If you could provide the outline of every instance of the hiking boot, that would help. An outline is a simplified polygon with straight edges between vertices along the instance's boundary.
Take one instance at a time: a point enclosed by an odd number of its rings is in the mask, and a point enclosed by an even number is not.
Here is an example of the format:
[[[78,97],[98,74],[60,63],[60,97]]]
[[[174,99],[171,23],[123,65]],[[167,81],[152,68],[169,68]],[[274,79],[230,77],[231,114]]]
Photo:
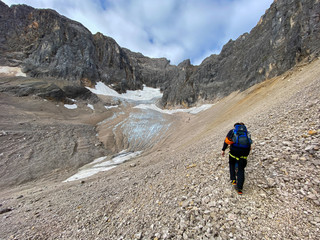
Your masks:
[[[242,189],[237,189],[238,194],[241,195],[243,194]]]
[[[236,180],[231,180],[231,184],[233,185],[237,185]]]

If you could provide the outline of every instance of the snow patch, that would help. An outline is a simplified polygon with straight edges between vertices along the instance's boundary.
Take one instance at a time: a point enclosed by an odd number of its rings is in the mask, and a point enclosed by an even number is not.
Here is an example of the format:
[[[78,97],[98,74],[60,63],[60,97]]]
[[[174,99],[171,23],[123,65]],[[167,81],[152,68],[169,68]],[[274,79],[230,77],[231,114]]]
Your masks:
[[[116,166],[129,160],[141,154],[141,151],[135,152],[126,152],[126,150],[124,150],[110,160],[106,160],[108,156],[101,157],[96,159],[92,162],[84,166],[74,175],[70,177],[64,181],[62,182],[68,182],[83,179],[94,175],[100,172],[107,171],[111,169],[116,167]]]
[[[70,109],[76,109],[77,107],[77,105],[75,104],[64,104],[64,107]]]
[[[117,166],[112,166],[110,167],[104,168],[100,168],[84,169],[80,171],[76,174],[72,176],[64,181],[62,182],[69,182],[86,178],[94,175],[98,173],[103,171],[107,171]]]
[[[94,110],[94,106],[91,104],[87,104],[87,107],[92,108],[90,109]]]
[[[91,88],[87,87],[90,91],[96,94],[104,95],[109,96],[131,100],[139,101],[144,100],[151,100],[155,98],[161,98],[162,94],[158,88],[154,88],[148,87],[144,85],[142,90],[138,90],[132,91],[134,90],[128,90],[126,93],[122,94],[117,93],[116,91],[112,89],[107,86],[102,82],[97,82],[95,86],[95,88]]]
[[[124,94],[120,94],[115,91],[107,86],[102,82],[96,82],[95,88],[91,88],[87,87],[90,91],[96,94],[104,95],[109,96],[120,98],[128,100],[141,101],[147,101],[154,100],[153,103],[157,99],[161,98],[163,94],[161,93],[159,89],[143,86],[143,90],[134,90],[136,91],[129,90]],[[157,111],[166,114],[172,114],[180,112],[184,112],[194,114],[204,111],[208,109],[214,105],[212,104],[205,104],[201,106],[187,109],[176,109],[172,110],[162,109],[151,103],[147,104],[143,103],[136,106],[134,108]],[[114,106],[105,106],[106,110],[114,107],[118,107],[118,105]]]
[[[0,66],[0,76],[19,76],[26,77],[26,74],[21,71],[21,68],[17,67]]]
[[[93,93],[100,95],[113,96],[117,97],[121,94],[118,93],[114,90],[105,85],[103,82],[97,82],[95,86],[95,88],[85,87]]]
[[[103,106],[107,109],[116,108],[120,107],[118,105],[115,105],[111,106]]]

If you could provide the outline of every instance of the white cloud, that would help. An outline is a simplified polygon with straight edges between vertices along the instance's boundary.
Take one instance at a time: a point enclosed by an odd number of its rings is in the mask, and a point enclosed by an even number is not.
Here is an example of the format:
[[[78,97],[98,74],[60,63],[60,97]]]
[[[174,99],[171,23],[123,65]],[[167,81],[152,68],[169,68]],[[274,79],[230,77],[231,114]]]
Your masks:
[[[224,39],[224,43],[231,39],[237,39],[241,35],[246,32],[250,32],[253,27],[257,24],[260,18],[270,6],[273,1],[267,1],[245,0],[236,1],[230,8],[230,12],[232,16],[230,20],[226,26],[226,37],[229,37]]]
[[[8,5],[22,3],[38,8],[51,8],[72,19],[80,22],[85,26],[93,33],[100,32],[115,39],[120,46],[128,48],[133,51],[140,52],[149,57],[165,57],[171,60],[172,64],[177,64],[186,59],[190,58],[193,64],[198,64],[205,58],[207,53],[218,53],[226,42],[230,39],[235,39],[245,32],[248,32],[256,25],[260,18],[269,7],[273,0],[265,0],[263,1],[251,0],[149,0],[41,0],[37,1],[29,0],[3,0]]]

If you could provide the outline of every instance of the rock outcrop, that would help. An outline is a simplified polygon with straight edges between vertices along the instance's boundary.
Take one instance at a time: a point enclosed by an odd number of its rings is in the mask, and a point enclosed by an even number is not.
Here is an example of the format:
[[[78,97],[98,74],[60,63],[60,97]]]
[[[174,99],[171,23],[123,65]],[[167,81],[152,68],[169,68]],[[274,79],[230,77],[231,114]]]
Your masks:
[[[243,90],[263,80],[277,76],[287,71],[305,58],[313,59],[319,54],[320,46],[320,42],[316,39],[320,39],[320,2],[316,0],[308,0],[304,1],[292,0],[279,0],[274,2],[262,17],[256,27],[249,33],[244,34],[234,41],[230,40],[223,48],[219,55],[212,55],[204,60],[190,77],[185,79],[175,79],[166,90],[164,95],[163,102],[169,104],[179,104],[184,101],[190,104],[195,103],[198,98],[209,100],[225,96],[236,90]],[[180,88],[172,87],[173,86],[180,86]]]
[[[10,8],[2,2],[0,4],[0,31],[7,33],[1,36],[0,43],[0,64],[10,66],[22,66],[24,71],[28,76],[39,78],[50,77],[68,80],[77,84],[81,84],[85,86],[93,86],[95,82],[102,81],[109,85],[113,84],[113,88],[120,93],[124,92],[129,89],[141,89],[143,84],[160,87],[165,80],[168,73],[173,71],[166,71],[166,68],[176,69],[176,66],[170,66],[169,61],[163,58],[159,59],[152,59],[122,48],[111,38],[98,33],[94,35],[82,25],[63,16],[52,10],[45,9],[37,9],[24,5],[15,5]]]
[[[86,88],[79,85],[74,85],[67,82],[60,81],[49,79],[36,78],[24,77],[14,77],[6,76],[8,77],[3,77],[0,86],[0,92],[10,93],[18,97],[33,96],[41,97],[41,98],[58,102],[69,103],[73,103],[72,99],[83,100],[87,101],[89,103],[95,103],[99,101],[98,97]]]

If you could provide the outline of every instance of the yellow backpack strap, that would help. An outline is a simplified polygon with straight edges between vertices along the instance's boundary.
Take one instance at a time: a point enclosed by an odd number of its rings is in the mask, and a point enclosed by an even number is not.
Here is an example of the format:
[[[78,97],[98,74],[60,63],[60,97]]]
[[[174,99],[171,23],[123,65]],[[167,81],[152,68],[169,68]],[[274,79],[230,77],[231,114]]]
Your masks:
[[[237,157],[233,155],[230,153],[229,154],[229,155],[239,161],[241,159],[239,158],[246,159],[247,159],[247,156],[245,156]]]
[[[230,153],[229,154],[229,155],[237,160],[241,160],[239,158],[235,156]]]

